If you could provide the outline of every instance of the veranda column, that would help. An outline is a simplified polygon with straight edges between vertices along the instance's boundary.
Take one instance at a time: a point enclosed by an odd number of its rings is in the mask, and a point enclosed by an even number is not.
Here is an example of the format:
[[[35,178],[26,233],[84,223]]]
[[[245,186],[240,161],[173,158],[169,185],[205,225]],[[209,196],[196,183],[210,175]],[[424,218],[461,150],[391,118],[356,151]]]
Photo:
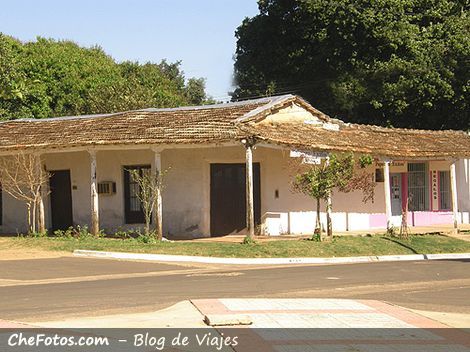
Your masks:
[[[45,193],[44,186],[46,185],[41,185],[40,188],[39,196],[38,201],[38,232],[41,233],[45,233],[45,220],[44,199]],[[42,174],[41,155],[37,154],[35,160],[36,158],[36,170],[38,178],[38,180],[42,180],[43,179]]]
[[[162,178],[161,155],[161,149],[154,148],[156,149],[152,149],[154,153],[154,161],[152,171],[152,176],[157,180],[156,195],[156,207],[153,213],[153,219],[155,226],[155,233],[160,240],[163,234],[162,219]]]
[[[391,228],[392,226],[392,216],[391,203],[390,182],[390,171],[389,166],[390,162],[385,160],[384,165],[384,185],[385,203],[386,211],[387,229]]]
[[[326,212],[327,218],[327,236],[331,238],[333,237],[332,226],[332,208],[331,189],[328,193],[327,200]],[[330,161],[329,157],[327,157],[325,162],[327,166],[329,165]]]
[[[250,237],[254,237],[255,230],[254,219],[254,207],[253,184],[253,158],[252,154],[253,147],[253,143],[247,140],[244,140],[244,144],[246,152],[246,222],[248,234]]]
[[[456,168],[455,161],[453,161],[450,166],[450,172],[451,194],[452,205],[453,219],[453,223],[454,231],[458,231],[458,202],[457,193],[456,172]]]
[[[99,234],[99,204],[97,186],[97,171],[96,151],[93,150],[89,151],[90,156],[91,178],[91,233],[95,235]]]

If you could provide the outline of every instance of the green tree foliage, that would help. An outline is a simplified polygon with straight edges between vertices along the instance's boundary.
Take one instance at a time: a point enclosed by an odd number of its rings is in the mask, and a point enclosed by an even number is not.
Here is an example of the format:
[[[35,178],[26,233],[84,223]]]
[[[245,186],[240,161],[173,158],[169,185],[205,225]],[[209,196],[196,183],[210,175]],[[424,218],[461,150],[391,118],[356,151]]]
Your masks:
[[[326,162],[319,164],[304,164],[303,162],[297,167],[293,168],[297,170],[292,183],[292,187],[295,192],[304,194],[316,200],[316,217],[315,234],[320,236],[320,216],[321,200],[325,201],[333,194],[333,190],[336,189],[341,192],[346,193],[358,190],[363,192],[364,196],[363,201],[373,200],[374,194],[375,183],[371,174],[364,170],[369,165],[372,163],[372,158],[368,155],[360,156],[357,160],[352,153],[341,155],[331,154]],[[328,236],[332,236],[332,218],[327,217]]]
[[[84,48],[70,41],[62,41],[40,38],[33,42],[23,43],[13,38],[0,33],[0,119],[29,118],[41,118],[57,116],[115,112],[150,107],[172,107],[184,105],[200,105],[209,101],[206,95],[204,79],[191,78],[185,84],[185,77],[180,68],[180,62],[170,63],[164,60],[159,63],[117,62],[98,47]]]
[[[439,129],[470,129],[470,21],[468,0],[259,0],[260,15],[245,19],[236,31],[237,45],[235,60],[235,81],[238,87],[233,93],[233,99],[290,92],[299,94],[324,112],[347,121],[404,127]]]

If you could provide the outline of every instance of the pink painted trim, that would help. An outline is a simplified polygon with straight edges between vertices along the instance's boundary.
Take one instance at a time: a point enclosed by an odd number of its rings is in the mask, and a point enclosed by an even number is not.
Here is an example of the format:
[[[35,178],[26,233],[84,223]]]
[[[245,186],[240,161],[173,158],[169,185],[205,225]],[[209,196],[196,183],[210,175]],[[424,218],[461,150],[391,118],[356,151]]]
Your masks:
[[[382,213],[378,213],[374,214],[370,214],[369,217],[369,228],[385,228],[387,223],[386,214]]]
[[[429,171],[429,182],[428,180],[429,190],[429,209],[432,211],[434,211],[433,204],[433,200],[432,187],[433,189],[432,180],[432,171]]]
[[[413,226],[426,226],[439,225],[448,224],[452,223],[452,212],[448,211],[418,211],[414,212],[411,212],[412,216]]]

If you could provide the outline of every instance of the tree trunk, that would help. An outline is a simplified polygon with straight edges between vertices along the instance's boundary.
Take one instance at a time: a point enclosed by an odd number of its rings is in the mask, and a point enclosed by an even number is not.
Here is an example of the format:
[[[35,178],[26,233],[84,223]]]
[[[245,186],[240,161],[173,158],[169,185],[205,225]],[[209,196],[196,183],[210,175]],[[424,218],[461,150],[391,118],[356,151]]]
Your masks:
[[[42,234],[46,234],[45,218],[44,203],[43,197],[42,194],[42,190],[38,198],[38,202],[37,206],[38,212],[37,216],[38,218],[38,231]]]
[[[31,219],[32,221],[31,212],[31,205],[29,201],[27,204],[27,209],[28,225],[28,231],[31,235],[32,231],[32,224]]]
[[[37,203],[38,202],[34,201],[31,213],[32,217],[31,223],[32,229],[32,233],[35,234],[36,232],[36,212],[37,206],[36,208]]]
[[[331,195],[331,191],[328,196],[327,203],[327,235],[330,239],[331,238],[333,237],[332,226],[332,213],[331,215],[332,210]]]
[[[319,198],[316,199],[317,204],[316,209],[316,222],[315,229],[314,233],[316,234],[320,234],[321,236],[321,227],[320,214],[321,202]]]
[[[150,223],[149,219],[146,218],[145,229],[144,228],[145,234],[146,235],[148,236],[150,233]]]

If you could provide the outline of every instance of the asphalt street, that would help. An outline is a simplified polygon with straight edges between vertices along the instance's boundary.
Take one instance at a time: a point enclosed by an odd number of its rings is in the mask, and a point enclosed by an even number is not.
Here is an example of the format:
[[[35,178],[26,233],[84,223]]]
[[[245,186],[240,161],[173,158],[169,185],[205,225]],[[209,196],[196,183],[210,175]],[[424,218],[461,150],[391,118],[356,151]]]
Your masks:
[[[459,260],[451,261],[420,261],[316,266],[312,265],[259,267],[237,266],[172,265],[165,264],[83,258],[65,257],[61,258],[0,261],[0,319],[27,321],[60,319],[66,317],[92,316],[105,314],[142,312],[161,309],[185,299],[220,298],[252,298],[257,297],[377,299],[413,309],[470,314],[470,261]]]

